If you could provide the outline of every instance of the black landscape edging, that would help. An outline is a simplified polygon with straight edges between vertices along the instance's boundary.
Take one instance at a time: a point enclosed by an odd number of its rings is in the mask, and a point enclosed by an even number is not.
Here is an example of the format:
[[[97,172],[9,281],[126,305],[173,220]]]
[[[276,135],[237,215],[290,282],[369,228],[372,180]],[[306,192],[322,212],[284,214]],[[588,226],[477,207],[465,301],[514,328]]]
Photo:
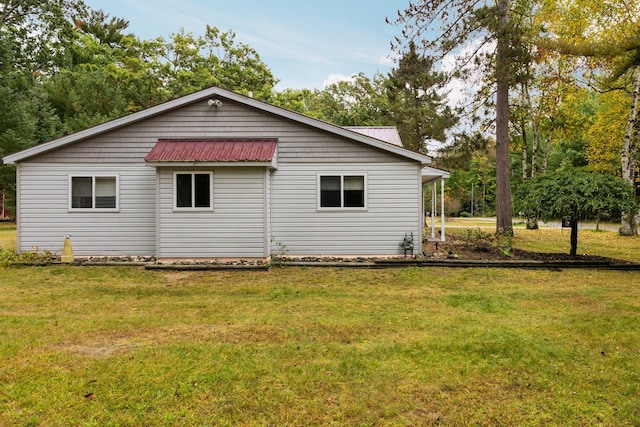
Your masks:
[[[640,263],[620,261],[592,260],[564,260],[550,261],[528,260],[471,260],[449,259],[399,258],[397,259],[369,259],[365,261],[340,261],[334,260],[324,261],[320,259],[311,261],[280,261],[276,263],[247,264],[239,263],[204,263],[186,264],[176,263],[160,264],[153,262],[123,262],[111,261],[62,263],[58,261],[24,263],[23,266],[69,265],[82,267],[99,266],[128,266],[143,267],[147,270],[172,271],[241,271],[245,270],[254,271],[267,271],[273,267],[307,267],[377,269],[390,268],[417,267],[464,268],[499,268],[544,269],[556,270],[565,269],[590,269],[628,271],[640,271]]]
[[[429,267],[472,268],[509,268],[532,269],[567,269],[571,268],[594,269],[619,270],[640,271],[640,264],[636,263],[601,261],[571,260],[546,261],[526,260],[437,260],[417,259],[405,260],[381,260],[376,262],[379,266],[390,267],[404,267],[408,266]]]
[[[640,271],[640,264],[628,262],[595,261],[575,260],[542,261],[530,260],[469,260],[451,259],[443,260],[410,258],[412,259],[380,259],[366,262],[316,261],[287,261],[282,263],[283,266],[300,267],[323,267],[346,268],[370,268],[374,269],[391,268],[416,267],[473,268],[509,268],[532,269],[590,269],[636,271]]]
[[[207,271],[236,270],[268,271],[272,265],[269,264],[204,264],[149,264],[145,265],[145,270],[158,270],[187,271]]]

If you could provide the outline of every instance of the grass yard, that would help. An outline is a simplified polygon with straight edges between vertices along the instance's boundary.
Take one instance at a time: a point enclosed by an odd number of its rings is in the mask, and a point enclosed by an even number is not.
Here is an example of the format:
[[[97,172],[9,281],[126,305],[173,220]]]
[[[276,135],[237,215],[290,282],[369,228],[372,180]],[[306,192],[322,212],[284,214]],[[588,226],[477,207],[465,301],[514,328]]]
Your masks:
[[[622,237],[617,232],[605,231],[598,231],[586,229],[578,231],[578,254],[596,255],[623,260],[640,263],[640,239],[638,235],[631,237]],[[531,251],[548,253],[559,252],[568,254],[570,250],[570,230],[542,228],[537,230],[514,229],[515,236],[513,243],[514,247]]]
[[[355,425],[406,426],[423,425],[549,425],[640,426],[640,273],[588,270],[544,271],[537,270],[416,268],[381,270],[274,268],[269,272],[156,272],[134,267],[84,267],[55,265],[46,267],[17,267],[0,270],[0,426],[39,426],[170,425],[174,426]],[[615,233],[580,230],[579,251],[640,262],[637,238],[621,238]],[[516,230],[514,246],[547,253],[568,251],[568,232],[557,229]],[[15,247],[15,229],[0,223],[0,248]]]
[[[378,270],[275,268],[268,272],[154,272],[132,267],[87,267],[53,266],[9,268],[1,272],[0,294],[0,425],[77,426],[132,425],[279,425],[449,425],[577,425],[640,426],[640,275],[636,273],[587,270],[548,271],[418,268]]]
[[[16,244],[16,231],[15,224],[10,223],[6,223],[0,222],[0,249],[10,249],[15,248]]]

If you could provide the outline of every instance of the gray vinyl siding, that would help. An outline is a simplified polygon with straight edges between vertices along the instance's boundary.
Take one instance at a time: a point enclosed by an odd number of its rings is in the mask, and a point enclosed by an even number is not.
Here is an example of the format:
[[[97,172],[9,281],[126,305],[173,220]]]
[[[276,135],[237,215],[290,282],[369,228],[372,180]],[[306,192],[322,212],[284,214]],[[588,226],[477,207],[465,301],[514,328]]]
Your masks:
[[[291,254],[350,254],[391,255],[400,253],[399,243],[406,232],[419,233],[421,221],[419,164],[413,160],[239,103],[224,100],[221,108],[211,109],[204,100],[41,154],[19,163],[19,249],[25,251],[35,247],[61,252],[64,234],[71,234],[75,255],[155,255],[162,258],[249,258],[270,256],[281,242]],[[143,160],[159,139],[184,139],[188,138],[278,138],[278,170],[269,173],[265,168],[241,167],[216,167],[213,176],[213,212],[173,212],[173,169],[148,167]],[[68,173],[120,173],[120,212],[68,212]],[[368,211],[326,212],[317,210],[317,172],[364,172],[368,174]]]
[[[176,169],[166,168],[159,168],[160,187],[159,208],[159,240],[158,257],[163,258],[261,258],[265,256],[265,228],[264,215],[265,199],[264,195],[265,179],[265,169],[258,167],[241,168],[231,167],[213,168],[213,211],[174,211],[173,186],[173,174]],[[212,169],[199,168],[197,172],[205,172]]]
[[[277,253],[279,243],[290,255],[402,255],[400,244],[406,232],[412,232],[420,242],[421,224],[421,190],[419,165],[409,163],[365,164],[358,163],[346,164],[283,164],[273,176],[272,191],[272,229],[273,241],[272,252]],[[317,210],[317,174],[352,174],[367,173],[367,210],[333,210],[329,211]]]
[[[19,251],[49,250],[60,255],[65,235],[70,234],[75,256],[142,255],[152,256],[155,252],[155,170],[140,164],[135,165],[107,164],[46,164],[29,162],[20,165],[18,178],[19,182],[19,202],[20,210],[18,234]],[[89,212],[69,211],[68,207],[70,175],[119,174],[119,212]]]
[[[199,102],[93,138],[38,156],[37,162],[57,162],[78,161],[90,163],[112,162],[123,163],[140,163],[159,139],[208,138],[278,138],[278,162],[403,162],[403,159],[393,154],[386,152],[279,117],[232,102],[225,102],[219,110],[212,110],[204,100]]]

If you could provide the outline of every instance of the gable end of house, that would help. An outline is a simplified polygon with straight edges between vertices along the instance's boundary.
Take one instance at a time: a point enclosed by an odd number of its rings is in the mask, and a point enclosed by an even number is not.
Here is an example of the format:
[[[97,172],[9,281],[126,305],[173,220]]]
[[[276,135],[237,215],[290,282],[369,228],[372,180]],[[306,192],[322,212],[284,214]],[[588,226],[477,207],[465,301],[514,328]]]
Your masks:
[[[364,127],[354,128],[344,128],[289,110],[285,109],[232,92],[217,87],[213,87],[128,115],[57,139],[22,151],[5,156],[2,161],[6,164],[14,164],[74,144],[141,122],[197,102],[206,101],[209,109],[223,109],[226,101],[235,102],[263,113],[267,113],[282,118],[337,136],[392,154],[405,159],[417,162],[424,166],[431,164],[431,158],[427,156],[405,149],[395,141],[391,141],[386,138],[380,139],[380,135],[390,135],[389,131],[375,133],[367,132]]]

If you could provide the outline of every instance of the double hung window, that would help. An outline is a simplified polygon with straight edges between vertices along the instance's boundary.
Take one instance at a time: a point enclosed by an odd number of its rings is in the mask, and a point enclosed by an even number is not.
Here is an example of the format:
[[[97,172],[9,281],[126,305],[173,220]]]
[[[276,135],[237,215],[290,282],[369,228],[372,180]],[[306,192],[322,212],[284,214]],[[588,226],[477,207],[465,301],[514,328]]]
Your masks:
[[[118,194],[119,178],[117,175],[106,176],[86,175],[81,176],[69,176],[69,183],[70,191],[69,210],[94,210],[111,211],[118,210],[119,206]]]
[[[364,209],[367,207],[366,198],[366,175],[330,175],[319,175],[318,179],[319,193],[319,198],[318,205],[320,209]]]
[[[174,206],[176,210],[210,210],[213,208],[212,201],[212,172],[174,172]]]

